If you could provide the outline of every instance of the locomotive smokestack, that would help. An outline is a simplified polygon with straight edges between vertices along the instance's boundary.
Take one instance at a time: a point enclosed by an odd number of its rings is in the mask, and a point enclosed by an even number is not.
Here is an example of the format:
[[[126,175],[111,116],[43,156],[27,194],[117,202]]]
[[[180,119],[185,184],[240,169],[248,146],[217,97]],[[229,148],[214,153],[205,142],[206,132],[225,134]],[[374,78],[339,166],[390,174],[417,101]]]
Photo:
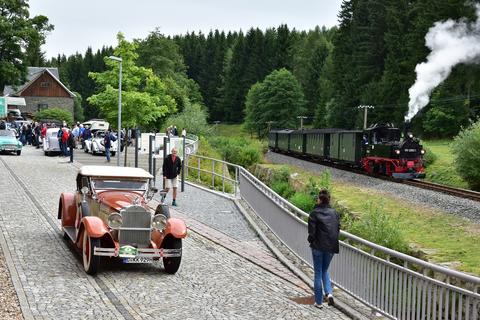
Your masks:
[[[410,120],[406,120],[403,125],[404,131],[403,130],[404,136],[405,137],[407,137],[409,133],[410,131],[411,133],[411,124]]]

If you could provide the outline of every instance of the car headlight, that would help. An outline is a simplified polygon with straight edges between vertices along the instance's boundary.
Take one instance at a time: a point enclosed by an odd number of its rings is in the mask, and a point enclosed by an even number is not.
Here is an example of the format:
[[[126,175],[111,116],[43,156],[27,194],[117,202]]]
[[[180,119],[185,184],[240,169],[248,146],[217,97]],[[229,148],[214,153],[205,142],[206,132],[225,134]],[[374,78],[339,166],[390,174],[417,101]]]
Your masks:
[[[108,218],[108,226],[112,229],[117,229],[121,227],[123,222],[122,217],[119,213],[112,213]]]
[[[167,218],[165,215],[161,214],[158,214],[154,216],[152,220],[152,228],[159,230],[163,230],[165,227],[167,223]]]

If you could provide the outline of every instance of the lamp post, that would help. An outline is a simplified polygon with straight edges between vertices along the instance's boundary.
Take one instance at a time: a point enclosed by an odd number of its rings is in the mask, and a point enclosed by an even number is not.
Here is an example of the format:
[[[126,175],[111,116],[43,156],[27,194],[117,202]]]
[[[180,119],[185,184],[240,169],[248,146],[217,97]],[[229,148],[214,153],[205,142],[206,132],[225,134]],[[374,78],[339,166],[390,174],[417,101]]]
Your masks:
[[[361,105],[356,108],[360,109],[364,109],[364,125],[363,129],[365,130],[367,127],[367,117],[368,109],[374,109],[374,106],[366,105]]]
[[[121,148],[121,100],[122,80],[122,58],[114,56],[109,56],[108,58],[115,61],[119,62],[119,89],[118,110],[118,121],[117,150],[117,166],[120,166]]]
[[[303,128],[303,120],[309,118],[306,116],[298,116],[296,117],[300,119],[300,130],[304,129]]]

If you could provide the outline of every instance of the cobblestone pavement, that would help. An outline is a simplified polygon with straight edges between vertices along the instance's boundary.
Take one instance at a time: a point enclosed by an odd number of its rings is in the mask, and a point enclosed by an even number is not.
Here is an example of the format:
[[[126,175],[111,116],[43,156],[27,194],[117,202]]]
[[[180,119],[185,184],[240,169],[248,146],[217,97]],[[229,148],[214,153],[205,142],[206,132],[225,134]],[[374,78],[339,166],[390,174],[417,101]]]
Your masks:
[[[0,306],[0,319],[23,319],[21,313],[19,301],[12,282],[10,276],[6,263],[4,254],[2,248],[0,247]]]
[[[44,156],[42,151],[26,147],[20,156],[0,156],[0,193],[0,230],[3,234],[20,282],[19,296],[23,294],[27,298],[24,303],[20,300],[24,317],[28,319],[76,319],[80,318],[103,319],[142,319],[146,318],[173,319],[346,319],[347,317],[334,308],[317,309],[311,306],[297,304],[288,298],[306,296],[305,290],[285,280],[244,258],[192,231],[184,242],[182,266],[176,275],[165,275],[162,265],[125,265],[118,263],[103,263],[98,277],[87,276],[82,269],[79,255],[62,239],[57,218],[58,198],[61,192],[74,191],[76,168],[61,158]],[[242,232],[236,238],[249,240],[250,235]]]

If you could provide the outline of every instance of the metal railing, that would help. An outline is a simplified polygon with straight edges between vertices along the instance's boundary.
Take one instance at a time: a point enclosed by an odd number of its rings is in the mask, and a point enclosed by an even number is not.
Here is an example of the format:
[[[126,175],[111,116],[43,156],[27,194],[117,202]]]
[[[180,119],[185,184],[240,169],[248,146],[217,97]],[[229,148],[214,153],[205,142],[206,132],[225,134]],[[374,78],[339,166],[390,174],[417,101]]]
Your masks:
[[[233,197],[236,197],[238,192],[238,178],[239,166],[220,160],[212,158],[201,156],[195,154],[191,154],[186,157],[185,168],[185,176],[187,181],[193,181],[208,187],[213,190],[217,190],[227,194]]]
[[[480,278],[445,268],[372,243],[342,230],[341,235],[345,240],[340,242],[340,253],[332,260],[331,271],[332,281],[340,288],[358,299],[375,310],[391,318],[398,319],[478,319],[480,308]],[[306,220],[309,215],[285,200],[246,170],[242,168],[240,172],[240,189],[241,195],[283,243],[289,247],[296,255],[312,267],[311,252],[306,240],[308,232]],[[369,251],[362,250],[352,244],[360,245]]]
[[[336,286],[378,312],[392,319],[453,319],[478,320],[480,316],[480,278],[439,266],[375,244],[344,231],[341,231],[340,253],[333,258],[330,270],[332,281]],[[239,196],[246,201],[277,237],[295,254],[312,267],[311,251],[307,242],[308,227],[306,222],[308,215],[281,197],[253,175],[242,167],[223,161],[196,155],[196,165],[188,164],[189,170],[196,170],[198,179],[203,174],[212,175],[212,187],[215,188],[215,177],[219,177],[239,187]],[[219,173],[215,163],[229,168],[228,172],[235,172],[235,178],[225,176]],[[206,160],[214,164],[209,172],[208,166],[201,166]],[[237,187],[233,195],[237,195]]]

